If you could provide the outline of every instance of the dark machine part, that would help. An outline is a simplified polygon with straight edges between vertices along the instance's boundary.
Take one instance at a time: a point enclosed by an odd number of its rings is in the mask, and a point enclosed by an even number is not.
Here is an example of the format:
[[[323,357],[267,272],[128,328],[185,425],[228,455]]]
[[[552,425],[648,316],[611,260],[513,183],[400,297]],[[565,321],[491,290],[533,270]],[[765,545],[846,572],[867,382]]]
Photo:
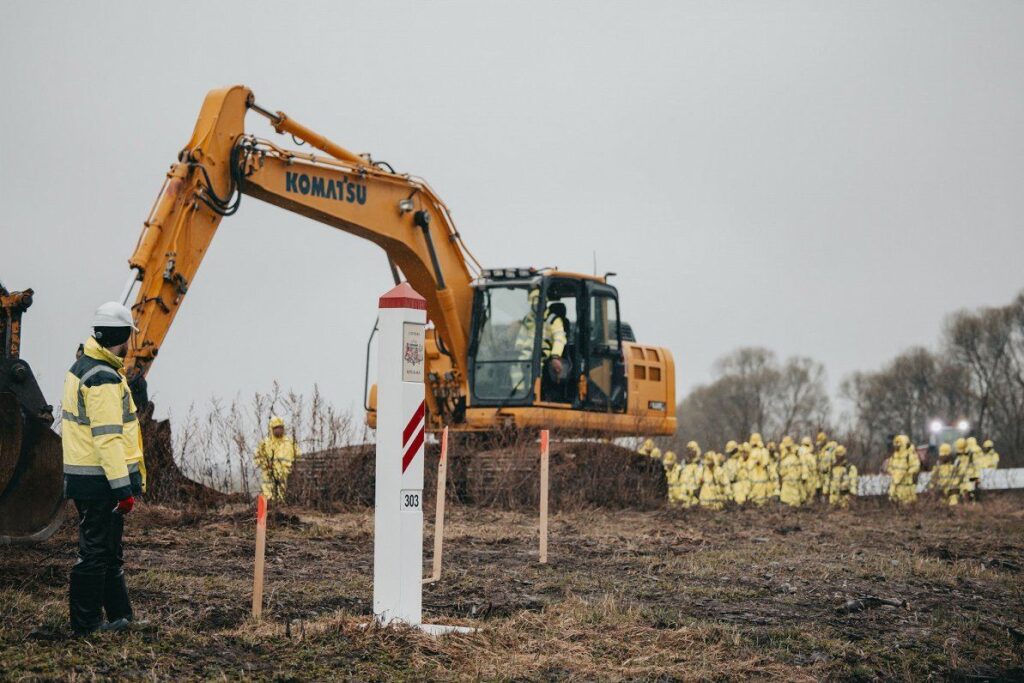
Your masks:
[[[49,537],[60,525],[63,519],[63,470],[60,438],[50,428],[54,420],[52,406],[47,404],[29,365],[20,358],[21,332],[21,316],[32,303],[32,289],[11,293],[0,283],[0,544],[41,541]]]

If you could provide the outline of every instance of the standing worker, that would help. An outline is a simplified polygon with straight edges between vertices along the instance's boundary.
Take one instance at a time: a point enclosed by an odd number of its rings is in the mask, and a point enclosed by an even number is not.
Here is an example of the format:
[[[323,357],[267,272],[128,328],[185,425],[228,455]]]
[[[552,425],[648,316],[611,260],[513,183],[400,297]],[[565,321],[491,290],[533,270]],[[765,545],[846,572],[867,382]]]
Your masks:
[[[958,481],[959,500],[963,502],[974,501],[977,476],[977,469],[973,455],[969,449],[969,442],[961,437],[955,440],[956,456],[953,467]]]
[[[769,461],[769,455],[763,444],[760,433],[753,433],[749,439],[750,453],[748,457],[749,485],[750,486],[748,499],[758,506],[764,505],[775,492],[775,488],[772,475],[775,467]]]
[[[746,453],[733,439],[726,443],[726,453],[730,456],[726,464],[726,470],[731,482],[734,502],[740,506],[745,504],[749,495],[750,488],[749,475]]]
[[[916,450],[910,442],[909,437],[901,434],[894,437],[893,441],[894,451],[889,460],[888,470],[891,480],[889,491],[890,500],[903,504],[915,503],[917,497],[916,484],[916,476],[920,470],[920,461]]]
[[[931,476],[928,486],[929,490],[936,492],[947,505],[957,505],[959,501],[959,493],[960,481],[957,467],[952,461],[952,449],[948,443],[942,443],[939,448],[938,455],[938,462],[932,470]]]
[[[804,503],[808,504],[813,503],[820,489],[818,462],[810,437],[804,437],[801,441],[801,446],[798,451],[801,462],[805,469],[804,490]]]
[[[856,467],[846,461],[846,446],[837,445],[834,452],[834,460],[830,475],[828,487],[829,496],[828,500],[830,505],[837,505],[845,510],[848,506],[849,498],[858,494],[858,472]]]
[[[684,496],[682,477],[683,468],[677,461],[677,455],[672,451],[667,451],[663,458],[663,464],[666,476],[668,499],[670,506],[675,507],[683,504]]]
[[[692,449],[688,449],[690,453],[688,460],[685,455],[679,480],[681,497],[680,504],[684,507],[688,508],[696,505],[698,501],[697,497],[700,486],[700,481],[703,475],[703,467],[700,461],[699,453],[695,454]]]
[[[994,442],[990,439],[986,439],[982,446],[982,457],[980,463],[981,470],[994,470],[998,468],[1000,457],[999,453],[994,450]]]
[[[261,472],[262,486],[262,493],[269,500],[284,502],[288,478],[293,467],[294,461],[301,455],[293,438],[285,435],[285,424],[282,418],[273,415],[269,422],[269,434],[260,443],[255,454],[255,461]]]
[[[819,477],[819,488],[823,501],[827,502],[831,502],[830,491],[832,469],[835,463],[835,455],[838,445],[836,441],[828,441],[824,446],[820,446],[816,456],[817,460]],[[817,442],[820,444],[820,440],[824,433],[820,431]]]
[[[70,623],[75,635],[85,635],[100,629],[114,631],[127,630],[134,618],[124,575],[122,542],[125,516],[133,510],[135,498],[145,490],[145,471],[140,430],[135,405],[123,373],[124,361],[131,333],[135,328],[131,312],[118,302],[107,302],[97,309],[92,320],[93,334],[66,375],[62,401],[62,440],[65,495],[74,502],[78,515],[78,559],[71,571],[69,597]]]
[[[728,500],[732,498],[731,486],[725,471],[720,465],[719,455],[711,450],[704,454],[700,485],[699,502],[701,507],[716,510],[722,510]]]
[[[807,479],[807,469],[805,463],[805,452],[810,448],[802,443],[798,453],[795,449],[789,436],[783,439],[780,452],[781,458],[778,468],[781,483],[780,502],[791,507],[799,507],[805,500],[805,487]]]

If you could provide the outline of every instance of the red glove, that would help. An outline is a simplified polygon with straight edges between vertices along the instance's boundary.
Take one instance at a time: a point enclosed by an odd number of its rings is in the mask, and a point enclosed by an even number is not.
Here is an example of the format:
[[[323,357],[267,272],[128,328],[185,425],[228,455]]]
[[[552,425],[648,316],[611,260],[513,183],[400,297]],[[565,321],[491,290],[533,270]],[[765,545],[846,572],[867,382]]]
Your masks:
[[[134,506],[134,496],[129,496],[126,498],[119,500],[113,511],[115,513],[125,515],[132,511]]]

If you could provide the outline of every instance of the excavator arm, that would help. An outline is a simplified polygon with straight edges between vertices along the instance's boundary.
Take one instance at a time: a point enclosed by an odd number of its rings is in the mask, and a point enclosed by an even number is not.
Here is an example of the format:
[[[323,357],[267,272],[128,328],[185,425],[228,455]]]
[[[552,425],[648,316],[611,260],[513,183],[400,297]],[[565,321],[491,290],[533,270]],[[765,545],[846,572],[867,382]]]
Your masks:
[[[378,244],[418,292],[426,298],[429,315],[453,368],[448,382],[458,384],[464,396],[472,298],[471,283],[479,266],[463,244],[444,203],[423,180],[393,171],[388,165],[349,152],[280,112],[270,112],[256,104],[252,92],[242,85],[211,91],[204,102],[192,136],[171,167],[129,262],[132,272],[122,297],[127,304],[136,283],[140,282],[132,307],[139,330],[125,363],[131,378],[147,374],[191,285],[222,218],[237,212],[243,195],[252,196]],[[323,152],[318,154],[288,150],[245,133],[244,120],[249,109],[267,118],[276,131]],[[428,405],[435,415],[446,410],[427,394]]]

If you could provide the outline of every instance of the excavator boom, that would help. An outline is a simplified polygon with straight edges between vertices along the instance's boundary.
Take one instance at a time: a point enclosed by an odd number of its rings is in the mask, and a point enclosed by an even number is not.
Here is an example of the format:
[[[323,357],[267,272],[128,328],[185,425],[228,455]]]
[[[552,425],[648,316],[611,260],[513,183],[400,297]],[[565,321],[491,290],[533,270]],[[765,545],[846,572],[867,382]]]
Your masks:
[[[470,383],[476,339],[491,287],[504,288],[509,284],[486,276],[456,231],[447,207],[425,181],[345,149],[284,114],[260,107],[248,87],[233,86],[208,93],[191,137],[172,166],[128,264],[133,270],[122,299],[129,302],[135,283],[140,282],[132,307],[140,330],[125,360],[130,379],[148,371],[193,281],[222,217],[235,214],[245,194],[375,243],[385,251],[391,263],[427,301],[428,315],[435,331],[427,346],[428,377],[426,399],[430,429],[450,425],[456,429],[484,431],[516,426],[548,426],[615,434],[674,432],[674,367],[668,350],[622,341],[617,318],[617,293],[597,277],[529,271],[533,288],[552,286],[567,292],[565,281],[579,286],[573,296],[603,306],[601,314],[583,304],[571,314],[591,317],[579,325],[574,376],[564,379],[556,401],[544,401],[540,355],[526,372],[533,401],[522,397],[516,402],[477,400]],[[249,110],[267,118],[274,129],[323,153],[295,152],[245,133],[244,119]],[[606,339],[587,339],[584,322],[595,329],[604,326]],[[510,328],[484,331],[485,335],[516,333]]]

